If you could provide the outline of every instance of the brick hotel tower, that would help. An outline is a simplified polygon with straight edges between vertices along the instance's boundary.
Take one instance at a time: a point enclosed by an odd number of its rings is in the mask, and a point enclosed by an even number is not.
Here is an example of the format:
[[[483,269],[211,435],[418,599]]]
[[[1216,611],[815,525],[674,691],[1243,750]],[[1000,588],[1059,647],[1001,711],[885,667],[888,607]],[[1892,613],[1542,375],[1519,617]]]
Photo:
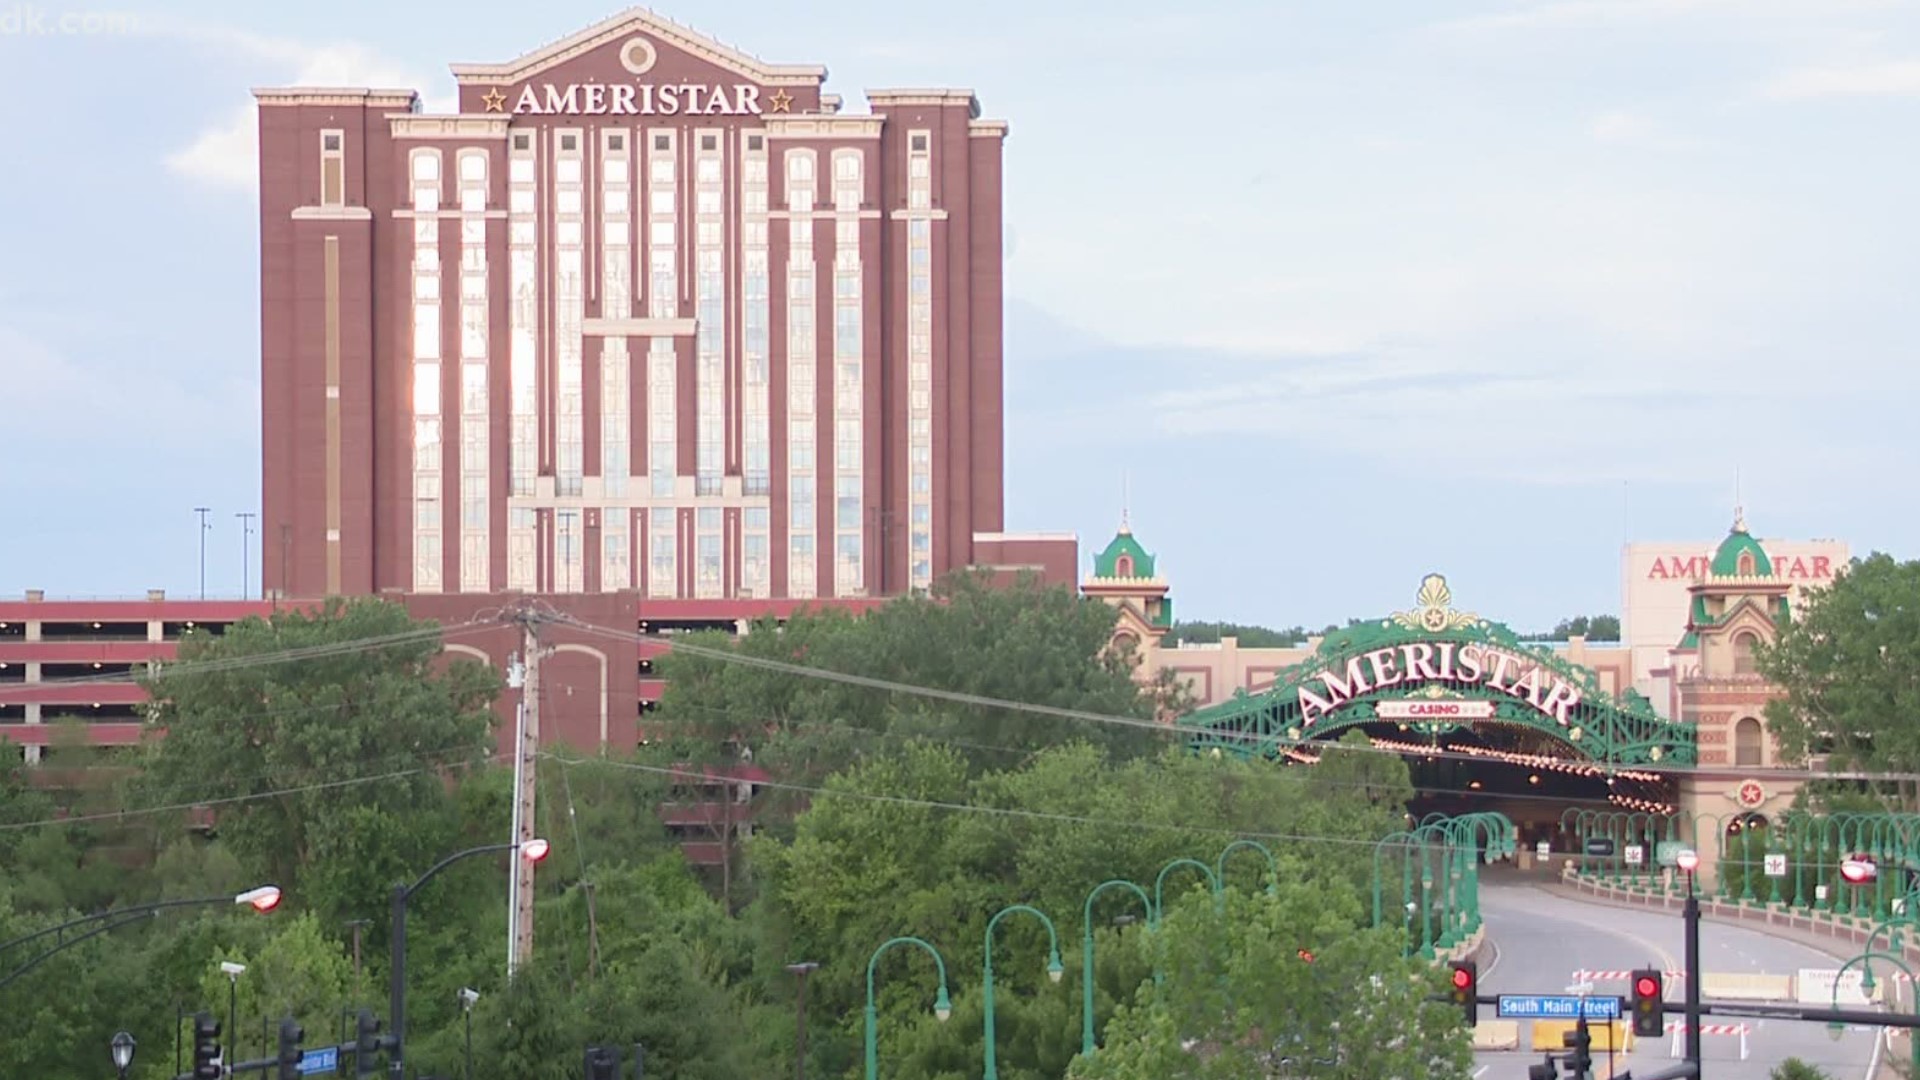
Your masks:
[[[1071,583],[1077,561],[1072,539],[1003,533],[1001,122],[984,120],[968,90],[869,91],[870,115],[843,114],[820,66],[766,64],[638,9],[505,64],[457,64],[458,115],[425,115],[413,90],[301,88],[260,90],[265,591],[272,595],[637,592],[646,601],[862,598],[904,592],[961,565],[1036,565]]]

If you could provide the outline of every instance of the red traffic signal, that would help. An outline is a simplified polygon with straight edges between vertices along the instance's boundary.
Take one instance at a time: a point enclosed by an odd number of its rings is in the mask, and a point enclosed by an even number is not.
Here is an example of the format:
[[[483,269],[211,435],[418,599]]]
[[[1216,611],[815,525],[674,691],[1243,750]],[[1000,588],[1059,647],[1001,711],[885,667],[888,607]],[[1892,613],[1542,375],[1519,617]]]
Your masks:
[[[1633,1029],[1637,1037],[1656,1038],[1664,1034],[1664,973],[1653,969],[1639,969],[1630,973],[1630,983],[1632,992],[1631,1009]]]
[[[1462,1008],[1468,1027],[1476,1026],[1478,1018],[1477,962],[1472,960],[1450,961],[1451,997],[1452,1002]]]

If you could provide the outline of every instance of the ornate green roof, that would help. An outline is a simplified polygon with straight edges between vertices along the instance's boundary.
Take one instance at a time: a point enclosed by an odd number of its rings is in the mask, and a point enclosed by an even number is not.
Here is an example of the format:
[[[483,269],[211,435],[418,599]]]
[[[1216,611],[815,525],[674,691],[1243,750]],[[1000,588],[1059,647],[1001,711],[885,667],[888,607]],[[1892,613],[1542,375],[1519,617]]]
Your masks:
[[[1123,524],[1113,540],[1095,557],[1094,576],[1102,579],[1147,580],[1155,577],[1155,560],[1132,535],[1128,526]],[[1123,556],[1131,562],[1131,573],[1122,573],[1118,570]]]
[[[1770,559],[1760,544],[1747,530],[1742,512],[1737,511],[1733,528],[1717,550],[1711,565],[1711,574],[1716,577],[1746,577],[1751,576],[1770,577],[1774,574]],[[1752,569],[1744,574],[1740,566],[1742,555],[1752,554]]]

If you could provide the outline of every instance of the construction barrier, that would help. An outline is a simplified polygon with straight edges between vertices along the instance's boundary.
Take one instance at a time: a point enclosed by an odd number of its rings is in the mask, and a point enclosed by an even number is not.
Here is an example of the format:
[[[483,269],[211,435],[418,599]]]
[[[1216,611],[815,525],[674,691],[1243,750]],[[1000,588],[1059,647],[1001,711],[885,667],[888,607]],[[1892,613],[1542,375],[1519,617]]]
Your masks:
[[[1707,973],[1701,978],[1701,993],[1704,998],[1723,1000],[1770,1001],[1786,1001],[1794,999],[1791,976],[1749,973]]]
[[[1748,1042],[1749,1024],[1702,1024],[1699,1028],[1701,1036],[1737,1036],[1739,1040],[1739,1060],[1746,1061],[1749,1057],[1749,1046]],[[1666,1024],[1672,1034],[1672,1042],[1670,1048],[1670,1057],[1677,1059],[1682,1057],[1685,1051],[1684,1038],[1687,1026],[1682,1020]]]
[[[1630,970],[1574,970],[1572,979],[1574,983],[1589,981],[1625,981],[1631,978],[1634,973]],[[1665,979],[1669,981],[1684,981],[1685,971],[1664,971]]]
[[[1625,1052],[1633,1049],[1634,1037],[1631,1028],[1625,1021],[1589,1022],[1588,1027],[1592,1050]],[[1536,1020],[1532,1022],[1531,1044],[1533,1050],[1557,1052],[1566,1049],[1565,1036],[1576,1029],[1577,1020]]]
[[[1476,1023],[1473,1034],[1473,1047],[1477,1051],[1519,1050],[1519,1026],[1517,1021],[1509,1020],[1481,1020]]]

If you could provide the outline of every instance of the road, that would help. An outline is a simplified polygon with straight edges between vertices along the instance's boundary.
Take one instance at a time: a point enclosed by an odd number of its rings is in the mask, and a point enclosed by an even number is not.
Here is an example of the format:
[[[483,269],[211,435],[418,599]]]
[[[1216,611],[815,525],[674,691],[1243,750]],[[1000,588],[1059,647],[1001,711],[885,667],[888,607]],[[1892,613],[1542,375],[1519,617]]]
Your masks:
[[[1482,913],[1493,949],[1482,955],[1480,981],[1482,994],[1564,994],[1575,970],[1620,970],[1651,966],[1674,972],[1684,968],[1683,922],[1678,914],[1633,910],[1580,902],[1522,883],[1490,883],[1482,880]],[[1703,1035],[1703,1080],[1766,1080],[1774,1066],[1791,1056],[1825,1069],[1839,1080],[1869,1080],[1877,1031],[1845,1031],[1836,1042],[1824,1025],[1794,1021],[1707,1017],[1706,1022],[1748,1023],[1749,1060],[1740,1062],[1738,1037]],[[1841,962],[1815,949],[1739,927],[1703,920],[1701,927],[1701,963],[1711,973],[1793,974],[1802,968],[1838,968]],[[1520,1051],[1476,1054],[1474,1080],[1526,1080],[1528,1065],[1540,1063],[1542,1053],[1530,1050],[1530,1022],[1522,1020]],[[1641,1040],[1630,1054],[1616,1055],[1615,1068],[1645,1074],[1679,1063],[1670,1055],[1671,1037]],[[1630,992],[1624,980],[1596,982],[1595,993],[1625,995]],[[1668,977],[1665,990],[1670,1003],[1683,1001],[1684,982]],[[1606,1052],[1596,1050],[1594,1077],[1608,1077]],[[1481,1018],[1493,1018],[1496,1010],[1483,1004]]]

